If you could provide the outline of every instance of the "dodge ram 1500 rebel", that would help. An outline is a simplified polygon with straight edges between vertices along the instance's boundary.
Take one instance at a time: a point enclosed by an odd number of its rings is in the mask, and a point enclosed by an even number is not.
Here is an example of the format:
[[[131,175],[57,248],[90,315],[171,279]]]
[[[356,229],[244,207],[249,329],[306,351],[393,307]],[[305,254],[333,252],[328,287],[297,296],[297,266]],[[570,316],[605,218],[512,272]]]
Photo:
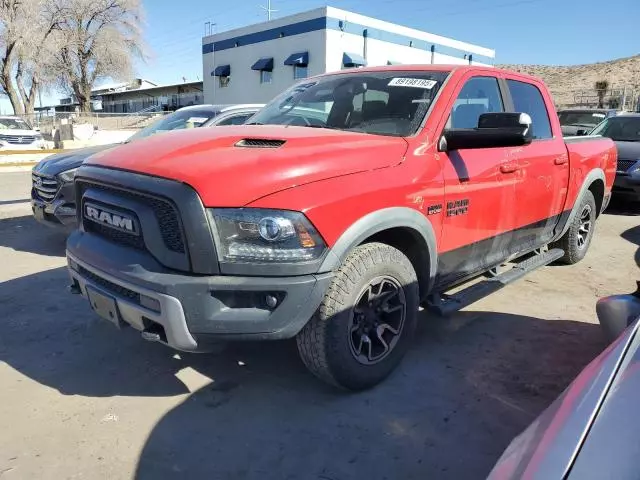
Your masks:
[[[608,203],[616,169],[616,151],[611,139],[587,136],[564,139],[547,88],[535,78],[494,68],[432,65],[353,69],[306,79],[274,99],[245,125],[169,133],[93,155],[75,174],[79,227],[68,239],[67,252],[72,291],[86,297],[97,314],[119,326],[131,325],[146,338],[185,351],[205,350],[220,340],[262,340],[296,338],[301,359],[316,376],[339,387],[356,390],[376,385],[396,367],[412,342],[420,305],[445,316],[536,268],[557,261],[572,264],[583,258],[591,242],[597,217]]]

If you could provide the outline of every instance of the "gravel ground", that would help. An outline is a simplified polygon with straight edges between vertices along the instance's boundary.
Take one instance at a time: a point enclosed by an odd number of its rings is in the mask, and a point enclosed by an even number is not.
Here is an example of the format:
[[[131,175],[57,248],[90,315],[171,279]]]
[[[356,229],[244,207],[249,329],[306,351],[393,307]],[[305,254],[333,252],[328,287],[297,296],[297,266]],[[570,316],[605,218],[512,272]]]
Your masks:
[[[215,478],[226,479],[464,479],[484,478],[510,440],[532,421],[605,346],[593,309],[598,297],[634,290],[638,273],[639,217],[619,212],[602,216],[588,257],[576,267],[545,267],[446,321],[423,317],[415,345],[398,371],[375,390],[347,395],[324,386],[305,371],[291,342],[232,345],[214,354],[176,354],[163,346],[142,341],[132,329],[120,331],[95,317],[81,298],[67,294],[63,237],[31,220],[28,202],[29,172],[0,174],[0,479],[107,479]]]

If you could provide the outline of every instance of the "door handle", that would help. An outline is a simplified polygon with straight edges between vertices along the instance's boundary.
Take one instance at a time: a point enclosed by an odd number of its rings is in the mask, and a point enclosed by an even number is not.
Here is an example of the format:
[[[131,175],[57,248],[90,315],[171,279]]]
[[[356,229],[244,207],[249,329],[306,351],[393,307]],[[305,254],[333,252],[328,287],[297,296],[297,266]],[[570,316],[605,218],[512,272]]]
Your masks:
[[[568,161],[568,157],[565,155],[561,156],[554,159],[554,164],[557,165],[562,165],[567,163]]]
[[[500,171],[503,173],[512,173],[517,171],[518,167],[516,163],[505,163],[500,166]]]

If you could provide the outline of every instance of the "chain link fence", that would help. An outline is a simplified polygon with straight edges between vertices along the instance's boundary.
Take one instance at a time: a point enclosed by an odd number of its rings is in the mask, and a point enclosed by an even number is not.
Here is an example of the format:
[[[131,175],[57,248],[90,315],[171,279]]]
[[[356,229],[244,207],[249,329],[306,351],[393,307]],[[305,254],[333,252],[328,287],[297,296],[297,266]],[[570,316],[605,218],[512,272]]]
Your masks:
[[[552,90],[553,95],[560,107],[608,108],[630,112],[640,112],[640,86],[629,86],[615,87],[600,91],[596,89],[586,89],[566,91],[561,92]]]
[[[147,126],[170,112],[163,112],[158,112],[118,113],[103,113],[95,112],[87,113],[65,112],[38,112],[28,115],[22,115],[22,118],[35,128],[39,129],[45,137],[49,136],[63,124],[92,124],[95,130],[138,130]]]

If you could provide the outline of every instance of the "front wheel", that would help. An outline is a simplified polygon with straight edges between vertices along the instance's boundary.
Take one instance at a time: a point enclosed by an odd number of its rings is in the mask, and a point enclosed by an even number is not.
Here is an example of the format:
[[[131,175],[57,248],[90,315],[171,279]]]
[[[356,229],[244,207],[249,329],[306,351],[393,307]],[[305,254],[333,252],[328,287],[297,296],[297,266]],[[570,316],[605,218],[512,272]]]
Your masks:
[[[411,263],[403,253],[389,245],[378,243],[370,243],[358,247],[347,257],[336,274],[317,312],[297,336],[297,345],[301,358],[309,370],[322,380],[345,389],[360,390],[374,386],[388,376],[399,363],[408,349],[416,327],[419,298],[417,276]]]
[[[565,255],[558,260],[562,263],[567,264],[574,264],[583,259],[587,252],[591,242],[594,232],[597,214],[596,209],[596,203],[593,194],[588,190],[583,197],[573,221],[567,231],[553,246],[564,249]]]

